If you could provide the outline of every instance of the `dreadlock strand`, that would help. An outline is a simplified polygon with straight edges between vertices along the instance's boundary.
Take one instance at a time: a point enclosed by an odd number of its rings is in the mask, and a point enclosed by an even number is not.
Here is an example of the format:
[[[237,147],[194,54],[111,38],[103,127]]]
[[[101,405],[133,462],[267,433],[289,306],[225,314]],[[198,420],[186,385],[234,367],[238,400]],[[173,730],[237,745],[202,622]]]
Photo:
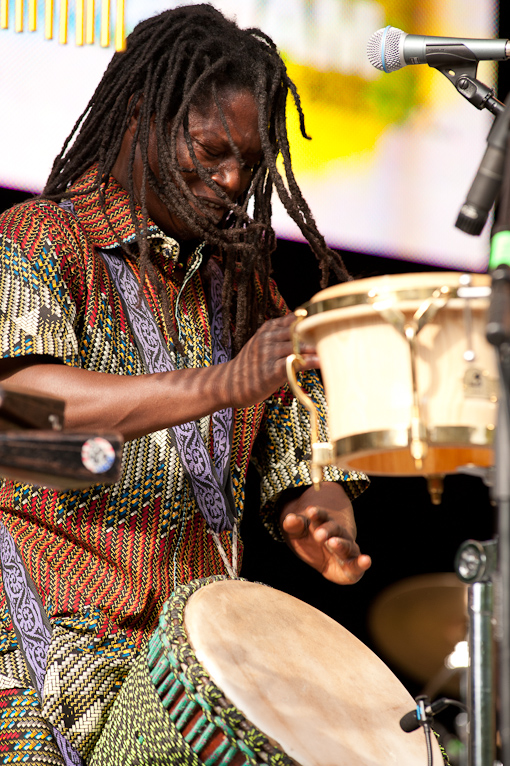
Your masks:
[[[168,294],[150,259],[148,191],[154,192],[175,217],[220,254],[224,269],[223,304],[224,337],[232,321],[235,325],[234,347],[237,352],[267,315],[269,302],[269,278],[276,239],[271,225],[272,193],[275,188],[288,214],[296,222],[319,262],[324,282],[331,267],[339,280],[349,279],[339,255],[327,247],[293,174],[286,122],[286,107],[289,91],[298,114],[301,134],[307,137],[300,98],[272,39],[258,29],[241,30],[209,4],[178,7],[140,23],[128,37],[125,53],[115,53],[92,98],[67,139],[53,165],[43,195],[56,200],[70,193],[67,189],[96,162],[95,181],[102,209],[106,216],[106,192],[125,134],[138,106],[138,113],[126,170],[129,208],[136,235],[137,256],[131,245],[118,241],[128,258],[139,257],[141,280],[148,280],[161,299],[165,321],[174,334],[174,342],[180,345],[175,319],[171,314]],[[221,102],[223,95],[245,90],[251,92],[257,105],[262,156],[246,192],[233,203],[211,176],[211,169],[202,166],[196,156],[188,127],[190,109],[205,109],[215,105],[237,161],[242,160],[230,134]],[[176,151],[178,134],[181,128],[197,177],[203,181],[226,206],[225,226],[219,228],[205,210],[201,211],[179,165]],[[153,130],[158,153],[157,174],[148,159]],[[134,178],[135,153],[138,146],[141,158],[141,189]],[[276,165],[280,153],[283,163],[285,180]]]

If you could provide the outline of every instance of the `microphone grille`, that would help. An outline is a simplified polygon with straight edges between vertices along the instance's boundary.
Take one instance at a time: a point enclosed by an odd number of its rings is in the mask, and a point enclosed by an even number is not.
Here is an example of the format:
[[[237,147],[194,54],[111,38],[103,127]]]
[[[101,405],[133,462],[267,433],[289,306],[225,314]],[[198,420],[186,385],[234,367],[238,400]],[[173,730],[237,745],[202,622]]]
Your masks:
[[[370,37],[367,47],[367,55],[370,62],[374,67],[388,73],[402,68],[406,63],[401,60],[400,49],[400,42],[405,33],[401,30],[394,27],[388,26],[377,31]]]

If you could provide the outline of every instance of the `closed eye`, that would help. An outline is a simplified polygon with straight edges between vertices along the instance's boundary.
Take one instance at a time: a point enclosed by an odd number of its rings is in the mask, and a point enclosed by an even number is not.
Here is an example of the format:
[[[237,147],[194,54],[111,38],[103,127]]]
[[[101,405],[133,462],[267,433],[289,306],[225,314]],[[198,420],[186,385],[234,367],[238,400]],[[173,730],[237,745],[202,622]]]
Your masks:
[[[202,143],[195,138],[193,138],[193,143],[199,148],[201,153],[205,156],[210,159],[217,160],[221,159],[223,155],[223,151],[218,149],[214,147],[209,146]]]

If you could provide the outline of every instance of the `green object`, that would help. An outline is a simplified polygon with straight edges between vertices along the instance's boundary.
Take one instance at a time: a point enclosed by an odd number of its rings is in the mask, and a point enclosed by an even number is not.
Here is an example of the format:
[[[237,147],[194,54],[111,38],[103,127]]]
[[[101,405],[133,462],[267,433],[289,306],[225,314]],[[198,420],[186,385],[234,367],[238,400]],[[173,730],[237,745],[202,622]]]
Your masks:
[[[510,231],[500,231],[493,235],[491,242],[491,246],[489,262],[489,270],[493,270],[502,265],[506,265],[510,266]]]

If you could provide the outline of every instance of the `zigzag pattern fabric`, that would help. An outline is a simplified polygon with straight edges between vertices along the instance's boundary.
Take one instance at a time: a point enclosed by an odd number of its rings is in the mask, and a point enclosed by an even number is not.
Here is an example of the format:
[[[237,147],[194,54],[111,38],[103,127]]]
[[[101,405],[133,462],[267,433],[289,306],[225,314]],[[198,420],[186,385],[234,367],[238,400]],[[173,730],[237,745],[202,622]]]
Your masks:
[[[56,635],[49,648],[47,696],[43,701],[43,713],[82,752],[87,752],[98,732],[103,717],[131,662],[156,625],[162,606],[179,583],[226,572],[209,530],[197,508],[193,493],[167,430],[162,430],[124,444],[121,481],[113,486],[96,485],[84,490],[60,492],[5,480],[0,487],[0,516],[16,542],[28,571],[36,585]],[[97,250],[135,242],[135,231],[125,191],[112,180],[105,191],[105,210],[96,191],[90,191],[96,178],[94,167],[73,187],[76,218],[54,203],[35,199],[9,210],[0,219],[0,352],[3,356],[48,355],[67,365],[120,375],[141,375],[144,371],[122,304]],[[230,470],[235,503],[240,517],[244,506],[244,485],[249,459],[254,461],[262,478],[262,515],[270,533],[279,536],[273,506],[285,488],[310,484],[307,457],[309,450],[309,417],[285,386],[266,402],[235,412]],[[162,233],[151,221],[152,263],[166,286],[170,304],[181,328],[186,358],[177,357],[178,366],[206,367],[212,364],[211,339],[206,288],[202,280],[198,252],[187,260],[194,266],[187,274],[179,262],[179,244]],[[12,675],[20,660],[9,619],[5,615],[0,625],[0,688],[12,688]],[[73,683],[63,656],[76,650],[80,655],[80,692],[89,711],[74,703]],[[329,469],[326,478],[342,482],[352,498],[367,485],[366,476]],[[301,382],[321,408],[322,438],[326,438],[324,396],[315,373],[305,373]],[[155,290],[146,282],[143,292],[167,343],[172,344]],[[210,416],[199,420],[198,428],[211,454],[214,446]],[[271,284],[271,301],[280,314],[288,312],[275,286]],[[231,532],[219,535],[228,557],[231,552]],[[59,706],[57,695],[69,701]],[[138,274],[135,260],[129,266]]]
[[[0,765],[9,764],[25,764],[41,766],[64,766],[64,762],[51,733],[51,727],[41,718],[38,698],[36,692],[32,689],[24,689],[0,690]]]

